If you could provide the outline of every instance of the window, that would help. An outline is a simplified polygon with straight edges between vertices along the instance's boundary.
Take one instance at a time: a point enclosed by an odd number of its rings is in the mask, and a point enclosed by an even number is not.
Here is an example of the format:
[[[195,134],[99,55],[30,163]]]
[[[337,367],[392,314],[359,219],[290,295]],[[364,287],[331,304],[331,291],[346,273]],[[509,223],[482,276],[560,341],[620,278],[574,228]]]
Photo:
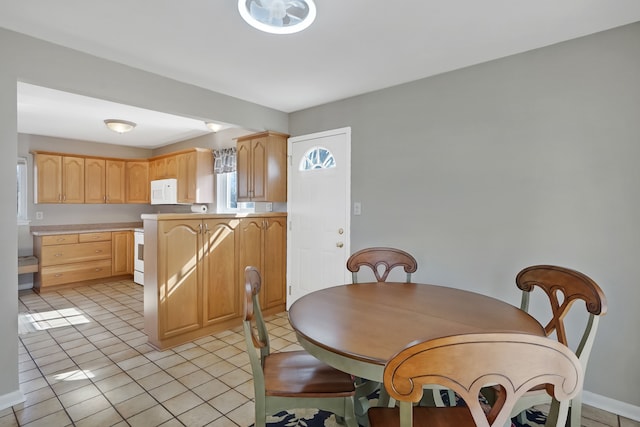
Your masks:
[[[216,174],[216,194],[217,212],[252,212],[254,208],[254,203],[239,203],[237,200],[237,172],[228,172]]]
[[[336,167],[335,159],[331,152],[325,148],[316,146],[308,150],[305,154],[300,163],[299,170],[302,171],[306,171],[318,169],[327,169]]]
[[[27,190],[28,192],[27,171],[27,159],[23,157],[19,157],[17,161],[17,220],[19,225],[28,224],[27,203],[28,197]]]

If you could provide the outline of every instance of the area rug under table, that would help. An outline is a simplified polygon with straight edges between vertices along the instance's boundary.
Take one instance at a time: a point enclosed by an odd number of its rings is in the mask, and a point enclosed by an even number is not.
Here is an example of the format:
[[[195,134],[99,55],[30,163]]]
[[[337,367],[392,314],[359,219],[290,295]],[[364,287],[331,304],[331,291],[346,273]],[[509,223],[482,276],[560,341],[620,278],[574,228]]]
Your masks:
[[[267,427],[344,427],[344,424],[340,424],[336,421],[335,416],[331,413],[314,409],[303,409],[292,411],[284,411],[275,415],[267,418]],[[545,414],[535,410],[527,410],[527,424],[520,424],[515,418],[512,421],[512,427],[543,427],[546,420]]]
[[[316,409],[297,409],[299,410],[283,411],[275,415],[267,417],[267,427],[345,427],[337,422],[334,414],[329,412]],[[527,420],[525,424],[520,423],[517,419],[513,417],[511,427],[544,427],[546,420],[546,415],[538,410],[530,409],[525,412]],[[377,392],[368,397],[372,406],[376,403],[378,397]],[[443,398],[445,405],[448,404],[448,399],[444,393]]]

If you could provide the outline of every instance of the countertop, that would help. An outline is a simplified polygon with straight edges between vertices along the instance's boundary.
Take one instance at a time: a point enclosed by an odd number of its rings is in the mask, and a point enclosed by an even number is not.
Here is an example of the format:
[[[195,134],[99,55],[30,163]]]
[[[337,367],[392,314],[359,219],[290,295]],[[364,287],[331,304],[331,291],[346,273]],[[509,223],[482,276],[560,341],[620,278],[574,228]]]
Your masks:
[[[129,222],[127,223],[111,223],[89,224],[76,224],[60,225],[38,226],[34,226],[30,227],[31,234],[35,236],[39,236],[63,234],[76,233],[87,233],[105,231],[125,231],[143,227],[143,222]]]
[[[141,217],[144,220],[156,220],[179,219],[205,219],[228,218],[236,218],[267,217],[287,217],[287,212],[260,212],[258,213],[177,213],[155,214],[142,214]]]

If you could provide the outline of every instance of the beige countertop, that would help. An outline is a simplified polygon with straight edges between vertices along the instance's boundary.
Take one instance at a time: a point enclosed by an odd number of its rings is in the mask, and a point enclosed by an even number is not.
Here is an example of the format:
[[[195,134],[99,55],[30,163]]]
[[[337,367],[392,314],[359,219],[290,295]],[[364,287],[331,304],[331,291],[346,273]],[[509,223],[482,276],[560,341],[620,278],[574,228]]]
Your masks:
[[[177,213],[155,214],[142,214],[141,217],[144,220],[157,220],[180,219],[205,219],[228,218],[239,218],[237,219],[256,217],[287,217],[287,212],[261,212],[259,213]]]
[[[78,233],[85,233],[107,231],[119,231],[134,230],[137,228],[143,228],[143,222],[128,222],[126,223],[111,223],[89,224],[74,224],[60,225],[38,226],[34,226],[30,227],[31,234],[35,236],[39,236],[63,234]]]

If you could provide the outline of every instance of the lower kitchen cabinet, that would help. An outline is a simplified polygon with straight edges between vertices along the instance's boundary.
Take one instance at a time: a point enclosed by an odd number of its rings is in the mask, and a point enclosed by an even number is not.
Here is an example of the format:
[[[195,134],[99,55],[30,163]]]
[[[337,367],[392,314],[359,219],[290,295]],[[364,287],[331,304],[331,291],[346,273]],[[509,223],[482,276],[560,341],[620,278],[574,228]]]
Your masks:
[[[190,219],[188,215],[178,219],[175,215],[150,215],[143,215],[145,234],[145,270],[144,303],[145,330],[152,345],[161,349],[175,346],[218,331],[241,325],[243,308],[244,284],[244,267],[246,262],[263,269],[263,295],[266,314],[284,311],[286,306],[285,289],[286,241],[286,217],[239,219],[234,216],[213,215],[199,219]],[[269,251],[265,251],[265,245],[269,245]]]
[[[67,285],[90,280],[112,277],[113,249],[112,232],[97,232],[35,236],[34,241],[34,254],[40,261],[39,271],[34,274],[34,289],[37,293],[45,289],[63,285]]]
[[[129,274],[133,274],[133,264],[134,260],[133,249],[133,231],[119,231],[117,232],[112,232],[112,275],[115,276]]]
[[[286,217],[258,217],[256,218],[245,218],[240,221],[240,259],[239,266],[241,270],[240,282],[244,287],[244,270],[246,266],[252,265],[260,270],[262,281],[262,287],[260,293],[260,305],[266,315],[286,310]]]
[[[154,222],[145,221],[145,327],[150,343],[159,348],[165,348],[239,323],[242,307],[240,290],[237,286],[236,258],[238,242],[236,228],[238,221],[225,218],[219,219],[191,220],[179,219]]]

